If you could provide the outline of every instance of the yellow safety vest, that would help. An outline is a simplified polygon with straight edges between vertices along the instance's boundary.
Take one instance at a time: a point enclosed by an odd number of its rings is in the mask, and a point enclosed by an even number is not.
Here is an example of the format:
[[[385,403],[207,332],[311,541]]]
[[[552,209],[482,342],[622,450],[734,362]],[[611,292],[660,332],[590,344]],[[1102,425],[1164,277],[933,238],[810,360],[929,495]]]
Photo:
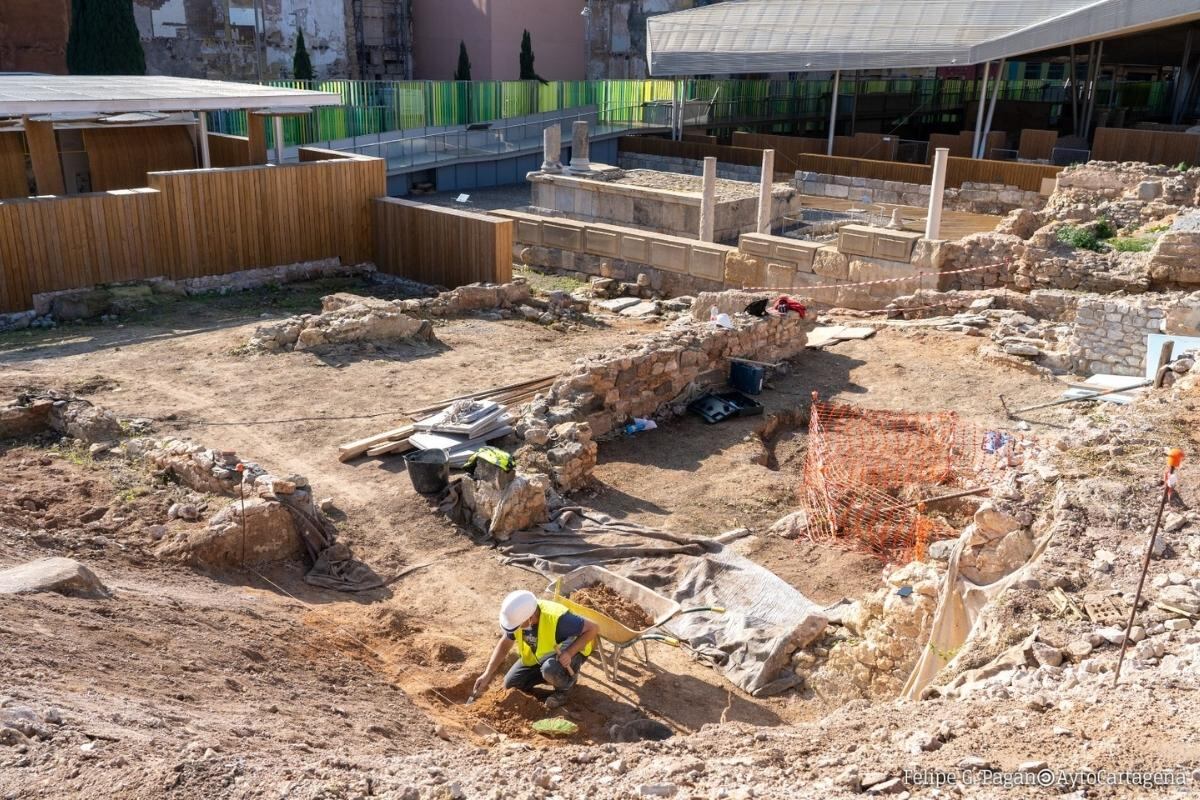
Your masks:
[[[513,633],[517,650],[522,662],[526,666],[535,666],[557,650],[556,633],[558,620],[565,614],[570,613],[566,606],[552,601],[538,600],[539,620],[537,630],[536,653],[524,640],[523,631],[520,627]],[[593,649],[593,643],[589,643],[581,652],[585,656],[590,655]]]

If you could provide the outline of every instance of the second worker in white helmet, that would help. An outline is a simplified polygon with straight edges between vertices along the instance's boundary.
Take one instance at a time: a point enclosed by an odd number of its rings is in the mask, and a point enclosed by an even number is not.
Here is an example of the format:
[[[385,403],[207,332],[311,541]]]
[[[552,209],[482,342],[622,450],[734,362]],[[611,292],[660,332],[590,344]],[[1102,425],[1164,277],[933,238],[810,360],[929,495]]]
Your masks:
[[[596,624],[573,613],[562,604],[547,600],[540,600],[530,591],[511,592],[501,603],[498,621],[503,632],[496,645],[485,671],[475,682],[473,694],[477,697],[485,691],[510,651],[515,647],[519,657],[505,676],[504,687],[530,692],[538,684],[549,684],[554,690],[546,701],[547,706],[553,708],[565,703],[566,693],[577,682],[581,666],[592,651],[598,631]]]

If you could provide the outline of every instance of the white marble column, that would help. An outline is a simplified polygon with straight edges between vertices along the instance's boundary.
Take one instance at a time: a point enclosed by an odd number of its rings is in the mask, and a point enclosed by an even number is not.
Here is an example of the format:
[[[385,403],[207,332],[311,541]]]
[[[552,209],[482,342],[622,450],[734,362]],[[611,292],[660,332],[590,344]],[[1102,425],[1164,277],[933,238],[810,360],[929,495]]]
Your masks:
[[[570,164],[568,171],[575,173],[590,173],[590,161],[589,157],[590,145],[588,122],[583,120],[578,120],[573,123],[572,130],[572,148]]]
[[[705,157],[703,164],[703,177],[702,194],[700,210],[700,221],[699,240],[705,242],[710,242],[714,241],[716,176],[717,161],[716,157]]]
[[[772,207],[772,191],[774,171],[774,149],[765,149],[763,152],[758,209],[757,232],[761,234],[771,234]]]
[[[548,173],[558,173],[562,171],[561,156],[561,127],[556,123],[544,130],[543,143],[544,156],[540,171]]]
[[[935,240],[940,237],[940,227],[942,214],[949,149],[945,148],[936,148],[933,166],[932,180],[925,232],[925,239]]]

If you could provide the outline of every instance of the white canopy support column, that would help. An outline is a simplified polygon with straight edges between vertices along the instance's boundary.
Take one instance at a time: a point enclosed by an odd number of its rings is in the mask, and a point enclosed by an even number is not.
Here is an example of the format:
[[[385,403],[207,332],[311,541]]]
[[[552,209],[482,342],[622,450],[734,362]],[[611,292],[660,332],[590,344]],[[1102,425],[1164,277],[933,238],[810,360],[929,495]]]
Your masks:
[[[1079,134],[1085,138],[1090,138],[1092,124],[1098,92],[1099,83],[1101,76],[1104,42],[1100,41],[1096,50],[1095,69],[1091,85],[1091,89],[1086,111],[1083,128]]]
[[[283,117],[277,115],[273,117],[276,158],[276,164],[283,165],[284,157]]]
[[[943,206],[947,166],[949,154],[949,148],[937,148],[935,154],[929,203],[926,223],[925,238],[931,240],[940,239],[940,228]]]
[[[830,114],[827,150],[827,156],[833,156],[838,104],[838,96],[840,84],[840,70],[835,70],[833,79]]]
[[[197,132],[201,157],[201,168],[207,169],[211,168],[211,161],[207,127],[207,112],[203,111],[198,111],[198,121]]]
[[[989,60],[984,66],[981,88],[978,97],[977,117],[973,142],[972,150],[973,158],[978,153],[980,137],[981,136],[987,95],[988,82],[991,64]]]
[[[991,130],[994,114],[1003,77],[1003,73],[1006,62],[1006,59],[1001,59],[995,78],[993,91],[979,146],[979,151],[976,158],[983,159],[987,157],[987,143]]]

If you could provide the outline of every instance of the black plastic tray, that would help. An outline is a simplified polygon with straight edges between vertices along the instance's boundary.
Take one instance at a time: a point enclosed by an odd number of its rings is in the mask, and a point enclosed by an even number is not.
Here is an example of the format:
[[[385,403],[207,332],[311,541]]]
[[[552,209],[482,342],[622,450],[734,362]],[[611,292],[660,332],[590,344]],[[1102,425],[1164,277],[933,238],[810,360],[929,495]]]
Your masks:
[[[702,396],[693,401],[688,405],[688,409],[702,418],[709,424],[713,424],[737,417],[760,415],[764,413],[764,407],[756,401],[739,392],[731,391],[719,393],[710,393]]]

